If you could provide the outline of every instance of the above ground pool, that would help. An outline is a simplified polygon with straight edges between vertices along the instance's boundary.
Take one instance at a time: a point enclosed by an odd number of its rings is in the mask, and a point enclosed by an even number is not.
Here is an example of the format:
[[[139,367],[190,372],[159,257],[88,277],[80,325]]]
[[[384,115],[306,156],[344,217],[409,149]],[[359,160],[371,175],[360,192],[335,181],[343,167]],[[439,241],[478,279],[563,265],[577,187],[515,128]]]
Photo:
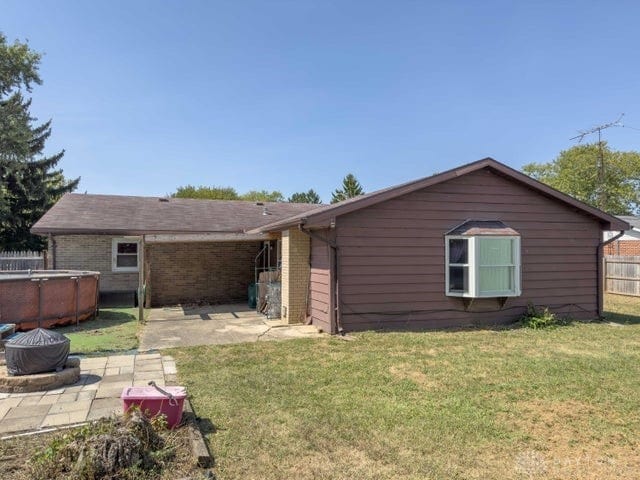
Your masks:
[[[40,327],[47,328],[53,326],[74,324],[92,317],[97,313],[98,301],[99,272],[87,271],[52,270],[32,270],[27,271],[0,271],[0,323],[14,323],[17,330],[27,330]]]

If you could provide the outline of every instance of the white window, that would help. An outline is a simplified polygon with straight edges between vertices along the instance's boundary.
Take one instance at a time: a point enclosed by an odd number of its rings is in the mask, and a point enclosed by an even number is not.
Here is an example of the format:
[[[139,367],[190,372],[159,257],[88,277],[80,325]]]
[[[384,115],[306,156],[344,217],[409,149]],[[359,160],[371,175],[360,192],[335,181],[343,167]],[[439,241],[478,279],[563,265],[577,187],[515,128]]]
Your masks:
[[[120,238],[112,240],[112,271],[117,272],[138,272],[139,256],[139,244],[137,238]]]
[[[520,278],[520,236],[473,235],[445,235],[446,248],[446,295],[474,298],[489,297],[512,297],[521,295]]]

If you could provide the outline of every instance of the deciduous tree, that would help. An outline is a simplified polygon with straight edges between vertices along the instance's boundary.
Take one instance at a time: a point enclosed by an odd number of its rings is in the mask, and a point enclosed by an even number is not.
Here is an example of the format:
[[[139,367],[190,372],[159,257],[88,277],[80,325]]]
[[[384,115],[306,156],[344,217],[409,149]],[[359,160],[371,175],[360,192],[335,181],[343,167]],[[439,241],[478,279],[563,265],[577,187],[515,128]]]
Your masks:
[[[601,182],[600,163],[600,149],[597,143],[576,146],[561,152],[555,160],[547,163],[531,163],[523,167],[523,172],[540,181],[577,199],[615,215],[636,214],[640,208],[640,153],[635,151],[622,152],[610,149],[606,142],[602,142],[602,157],[604,161],[604,176]]]
[[[312,188],[306,192],[297,192],[293,194],[289,197],[287,201],[291,203],[303,203],[320,204],[321,202],[320,196]]]
[[[253,201],[272,202],[283,202],[284,198],[283,194],[279,191],[256,190],[252,190],[240,196],[241,200]]]
[[[238,200],[240,197],[235,189],[231,187],[220,187],[212,186],[214,187],[200,186],[196,187],[191,185],[185,185],[177,188],[176,192],[170,195],[175,198],[190,198],[199,199],[222,200]]]
[[[206,186],[199,186],[187,185],[178,187],[175,193],[170,195],[175,198],[189,198],[215,200],[239,200],[252,201],[275,202],[283,202],[284,198],[281,192],[277,191],[259,190],[252,190],[243,194],[239,194],[234,187],[226,187],[214,186],[210,187]]]

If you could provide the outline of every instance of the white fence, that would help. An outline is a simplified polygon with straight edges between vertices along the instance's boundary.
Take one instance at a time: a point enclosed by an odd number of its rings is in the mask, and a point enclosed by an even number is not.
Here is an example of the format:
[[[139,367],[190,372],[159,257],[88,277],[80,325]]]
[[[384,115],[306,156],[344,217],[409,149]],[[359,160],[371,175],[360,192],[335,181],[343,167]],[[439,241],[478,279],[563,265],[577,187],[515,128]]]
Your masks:
[[[0,253],[0,271],[27,270],[40,270],[45,269],[46,263],[46,252],[22,251],[5,251]]]
[[[640,256],[605,256],[604,260],[605,282],[605,292],[627,295],[640,296]]]

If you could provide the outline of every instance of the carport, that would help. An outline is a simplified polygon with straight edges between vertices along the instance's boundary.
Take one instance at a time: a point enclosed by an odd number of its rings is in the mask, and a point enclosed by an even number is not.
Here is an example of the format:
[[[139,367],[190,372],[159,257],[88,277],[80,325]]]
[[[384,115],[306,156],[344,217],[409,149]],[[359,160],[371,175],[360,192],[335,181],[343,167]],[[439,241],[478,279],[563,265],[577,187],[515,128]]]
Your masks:
[[[145,306],[150,307],[183,304],[223,304],[246,303],[249,285],[254,282],[256,258],[262,249],[264,242],[272,240],[274,235],[255,235],[220,233],[219,234],[147,235],[142,236],[142,251],[144,267],[140,273],[140,281],[145,290]]]
[[[256,280],[256,257],[261,252],[265,242],[280,238],[282,234],[269,232],[245,233],[254,228],[318,208],[315,204],[227,200],[212,200],[79,194],[66,194],[32,227],[32,233],[48,236],[49,257],[54,269],[100,271],[100,293],[138,294],[140,308],[182,304],[216,304],[246,302],[249,285]],[[283,296],[288,292],[284,276],[288,274],[288,265],[308,265],[308,253],[289,251],[298,255],[293,263],[287,260],[282,262]],[[299,321],[304,321],[304,307],[299,307],[294,315],[284,316]],[[302,289],[306,288],[306,278],[295,279]],[[284,302],[282,311],[290,312],[289,304]],[[276,260],[269,265],[276,270],[280,267]]]

